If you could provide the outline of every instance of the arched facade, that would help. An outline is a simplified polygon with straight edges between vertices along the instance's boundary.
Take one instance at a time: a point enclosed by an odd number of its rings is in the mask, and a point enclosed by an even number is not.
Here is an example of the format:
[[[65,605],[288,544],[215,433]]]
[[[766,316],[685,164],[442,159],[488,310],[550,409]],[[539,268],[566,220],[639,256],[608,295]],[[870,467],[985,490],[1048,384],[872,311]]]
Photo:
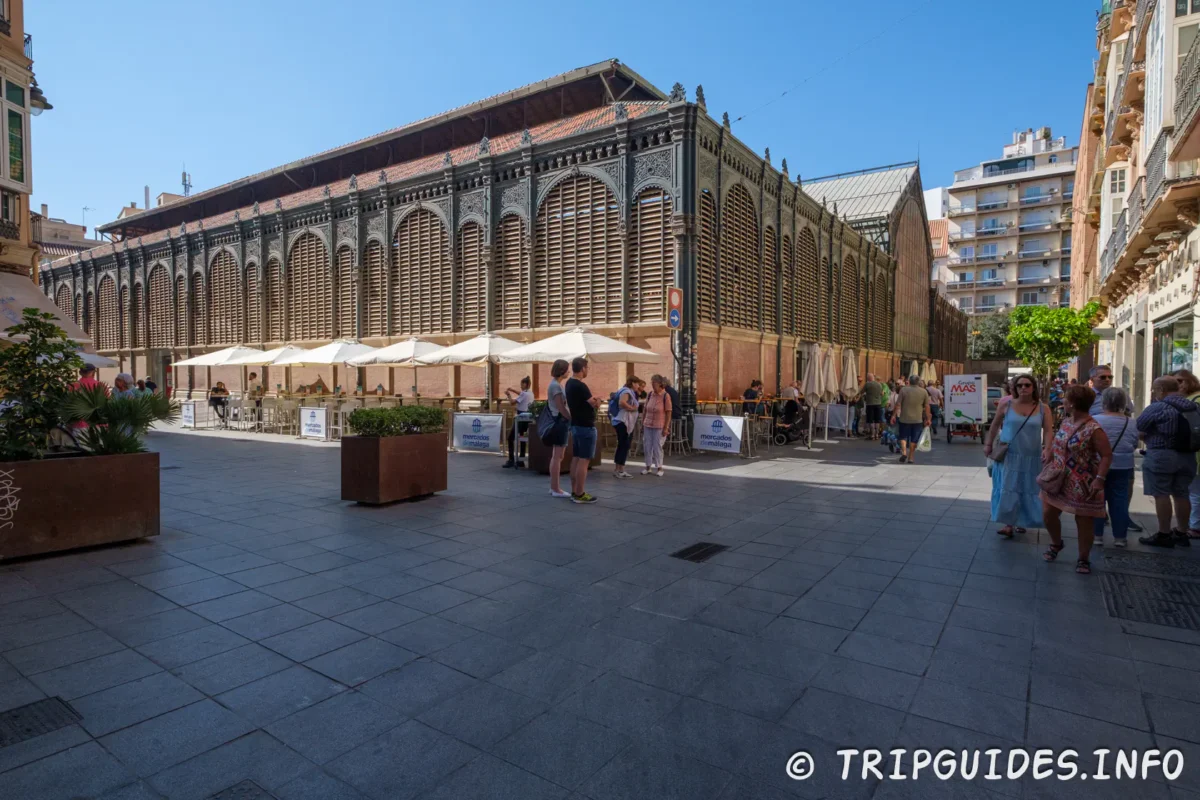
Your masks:
[[[95,296],[93,292],[89,290],[86,294],[81,313],[82,317],[81,328],[90,335],[94,334],[93,325],[95,302]]]
[[[769,332],[776,332],[779,328],[777,309],[778,282],[780,277],[777,256],[776,233],[773,227],[768,226],[764,231],[763,242],[763,256],[761,269],[760,294],[758,301],[762,322],[762,329]]]
[[[759,329],[759,292],[762,282],[762,267],[759,257],[759,228],[753,201],[745,188],[739,184],[732,187],[726,197],[722,217],[722,238],[720,258],[721,302],[720,324],[746,329]]]
[[[448,236],[442,220],[429,209],[419,208],[405,216],[397,228],[392,243],[392,304],[393,310],[392,333],[405,335],[443,333],[452,331],[451,279],[452,275]]]
[[[145,346],[145,309],[143,285],[139,282],[134,284],[132,294],[132,306],[129,321],[130,340],[133,348],[140,348]]]
[[[149,322],[148,337],[148,346],[152,348],[166,348],[174,344],[174,328],[173,311],[174,305],[170,277],[166,266],[158,265],[151,269],[148,282],[147,305]]]
[[[357,334],[357,319],[358,293],[354,270],[354,258],[353,249],[347,244],[338,248],[335,264],[335,280],[337,288],[337,336],[341,338],[355,338]]]
[[[551,189],[539,207],[535,229],[534,262],[534,326],[539,327],[610,323],[621,321],[622,267],[623,258],[618,206],[612,193],[603,182],[587,174],[563,179]]]
[[[823,306],[820,300],[822,288],[816,241],[812,231],[806,226],[800,231],[797,241],[798,307],[798,334],[802,339],[812,342],[819,341],[819,309]]]
[[[242,341],[243,331],[243,304],[240,272],[233,255],[228,250],[221,250],[212,258],[209,273],[209,306],[210,320],[208,344],[232,345]]]
[[[524,219],[516,214],[507,214],[499,221],[495,236],[495,289],[494,293],[495,327],[502,330],[525,328],[530,327],[530,265],[529,240]]]
[[[793,336],[798,333],[800,322],[798,313],[800,300],[793,246],[791,238],[785,234],[781,240],[781,268],[783,331],[785,335]]]
[[[245,268],[244,273],[246,320],[246,342],[257,343],[264,341],[264,335],[262,321],[262,313],[263,301],[258,266],[252,263]]]
[[[291,341],[311,341],[329,339],[333,337],[333,282],[331,278],[328,252],[322,240],[311,232],[303,232],[296,240],[289,253],[287,263],[287,289],[289,302],[290,332]]]
[[[387,333],[387,302],[388,292],[386,254],[383,245],[377,240],[373,239],[368,242],[364,251],[363,290],[363,310],[364,316],[363,335],[372,337],[383,336]]]
[[[636,199],[633,208],[633,229],[627,317],[629,322],[647,322],[661,320],[665,317],[666,288],[674,282],[674,246],[670,234],[672,203],[670,194],[657,186],[642,190]]]
[[[265,332],[267,340],[273,342],[282,342],[287,339],[286,330],[286,311],[284,299],[284,281],[281,263],[276,257],[270,257],[267,262],[264,273],[264,296]]]
[[[716,261],[717,221],[716,204],[712,194],[705,189],[699,196],[698,209],[698,248],[696,264],[698,289],[697,294],[698,317],[701,322],[710,323],[717,323],[717,284]]]
[[[191,338],[189,332],[189,313],[188,309],[189,295],[186,279],[183,275],[176,276],[174,293],[175,301],[175,317],[174,336],[176,346],[182,347],[188,345]]]
[[[838,319],[839,329],[838,342],[846,346],[855,347],[860,346],[859,337],[860,326],[859,315],[859,283],[857,266],[853,255],[845,254],[840,269],[840,298]]]
[[[189,344],[194,345],[203,345],[208,343],[208,324],[206,296],[203,276],[199,272],[192,274],[188,296],[188,316]]]
[[[117,349],[121,346],[120,337],[120,315],[117,292],[115,282],[111,276],[105,276],[100,282],[98,289],[98,300],[95,330],[95,343],[98,349],[108,351]]]
[[[75,320],[75,315],[70,286],[64,283],[59,286],[55,294],[55,304],[65,317]]]

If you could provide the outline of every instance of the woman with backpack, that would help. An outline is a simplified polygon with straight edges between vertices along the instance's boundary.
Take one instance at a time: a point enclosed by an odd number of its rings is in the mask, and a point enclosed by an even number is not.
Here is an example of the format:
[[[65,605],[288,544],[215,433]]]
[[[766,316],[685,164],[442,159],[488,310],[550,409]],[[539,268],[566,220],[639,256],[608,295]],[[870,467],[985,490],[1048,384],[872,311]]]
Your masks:
[[[618,440],[616,452],[614,456],[614,477],[619,478],[632,478],[632,474],[625,471],[625,467],[639,410],[638,391],[644,387],[644,382],[636,376],[630,376],[622,388],[610,396],[608,411],[613,428]]]

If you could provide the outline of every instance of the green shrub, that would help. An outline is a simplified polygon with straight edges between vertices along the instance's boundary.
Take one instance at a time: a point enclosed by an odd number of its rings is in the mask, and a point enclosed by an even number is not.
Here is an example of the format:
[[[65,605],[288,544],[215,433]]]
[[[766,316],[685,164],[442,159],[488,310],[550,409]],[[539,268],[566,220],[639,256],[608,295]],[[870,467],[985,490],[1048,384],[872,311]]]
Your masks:
[[[147,452],[142,438],[155,422],[173,422],[179,417],[179,405],[160,393],[140,395],[132,398],[121,398],[110,395],[106,386],[78,389],[67,394],[59,409],[65,421],[73,423],[88,423],[86,428],[73,430],[72,435],[78,445],[93,455],[114,455]]]
[[[394,408],[359,408],[351,412],[347,420],[350,427],[357,435],[369,437],[385,437],[444,432],[447,421],[447,412],[441,408],[422,406],[401,406]]]
[[[537,419],[541,413],[542,409],[547,405],[547,401],[543,400],[538,400],[531,403],[529,409],[529,413],[534,417],[532,418]]]
[[[8,346],[0,351],[0,437],[0,461],[39,459],[47,452],[58,449],[52,445],[51,432],[64,430],[60,407],[83,363],[76,354],[76,346],[55,323],[52,315],[33,308],[25,308],[20,323],[5,329],[13,338]]]

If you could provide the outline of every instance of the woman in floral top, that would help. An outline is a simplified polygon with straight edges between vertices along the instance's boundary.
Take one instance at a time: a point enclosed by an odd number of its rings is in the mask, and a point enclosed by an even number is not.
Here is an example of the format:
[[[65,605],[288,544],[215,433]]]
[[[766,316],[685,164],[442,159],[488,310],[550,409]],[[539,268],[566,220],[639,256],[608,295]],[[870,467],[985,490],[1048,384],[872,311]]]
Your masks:
[[[1106,434],[1089,412],[1096,394],[1087,386],[1073,385],[1065,393],[1064,404],[1067,414],[1053,442],[1050,458],[1041,478],[1044,524],[1053,543],[1043,556],[1046,561],[1054,561],[1065,546],[1061,534],[1061,513],[1066,512],[1075,515],[1079,554],[1075,572],[1090,574],[1090,551],[1093,543],[1095,519],[1105,517],[1104,486],[1112,460],[1112,450]],[[1048,485],[1042,477],[1052,477]]]
[[[647,395],[643,421],[643,447],[646,465],[642,472],[643,476],[655,471],[658,477],[664,477],[663,462],[663,444],[666,439],[672,415],[672,407],[670,395],[665,391],[665,381],[661,375],[654,375],[651,380],[652,391]]]

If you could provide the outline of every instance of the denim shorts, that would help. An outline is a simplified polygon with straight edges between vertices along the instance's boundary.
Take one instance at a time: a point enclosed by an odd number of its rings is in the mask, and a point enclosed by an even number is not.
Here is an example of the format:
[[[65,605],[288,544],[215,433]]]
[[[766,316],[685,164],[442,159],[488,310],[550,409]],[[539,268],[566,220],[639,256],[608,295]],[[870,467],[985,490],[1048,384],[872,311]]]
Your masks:
[[[571,426],[571,433],[573,457],[590,460],[594,456],[597,439],[597,431],[595,427],[587,427]]]
[[[1169,449],[1154,448],[1148,450],[1143,460],[1143,494],[1149,496],[1164,496],[1183,497],[1188,496],[1190,484],[1197,474],[1196,456],[1192,453],[1185,453]]]

